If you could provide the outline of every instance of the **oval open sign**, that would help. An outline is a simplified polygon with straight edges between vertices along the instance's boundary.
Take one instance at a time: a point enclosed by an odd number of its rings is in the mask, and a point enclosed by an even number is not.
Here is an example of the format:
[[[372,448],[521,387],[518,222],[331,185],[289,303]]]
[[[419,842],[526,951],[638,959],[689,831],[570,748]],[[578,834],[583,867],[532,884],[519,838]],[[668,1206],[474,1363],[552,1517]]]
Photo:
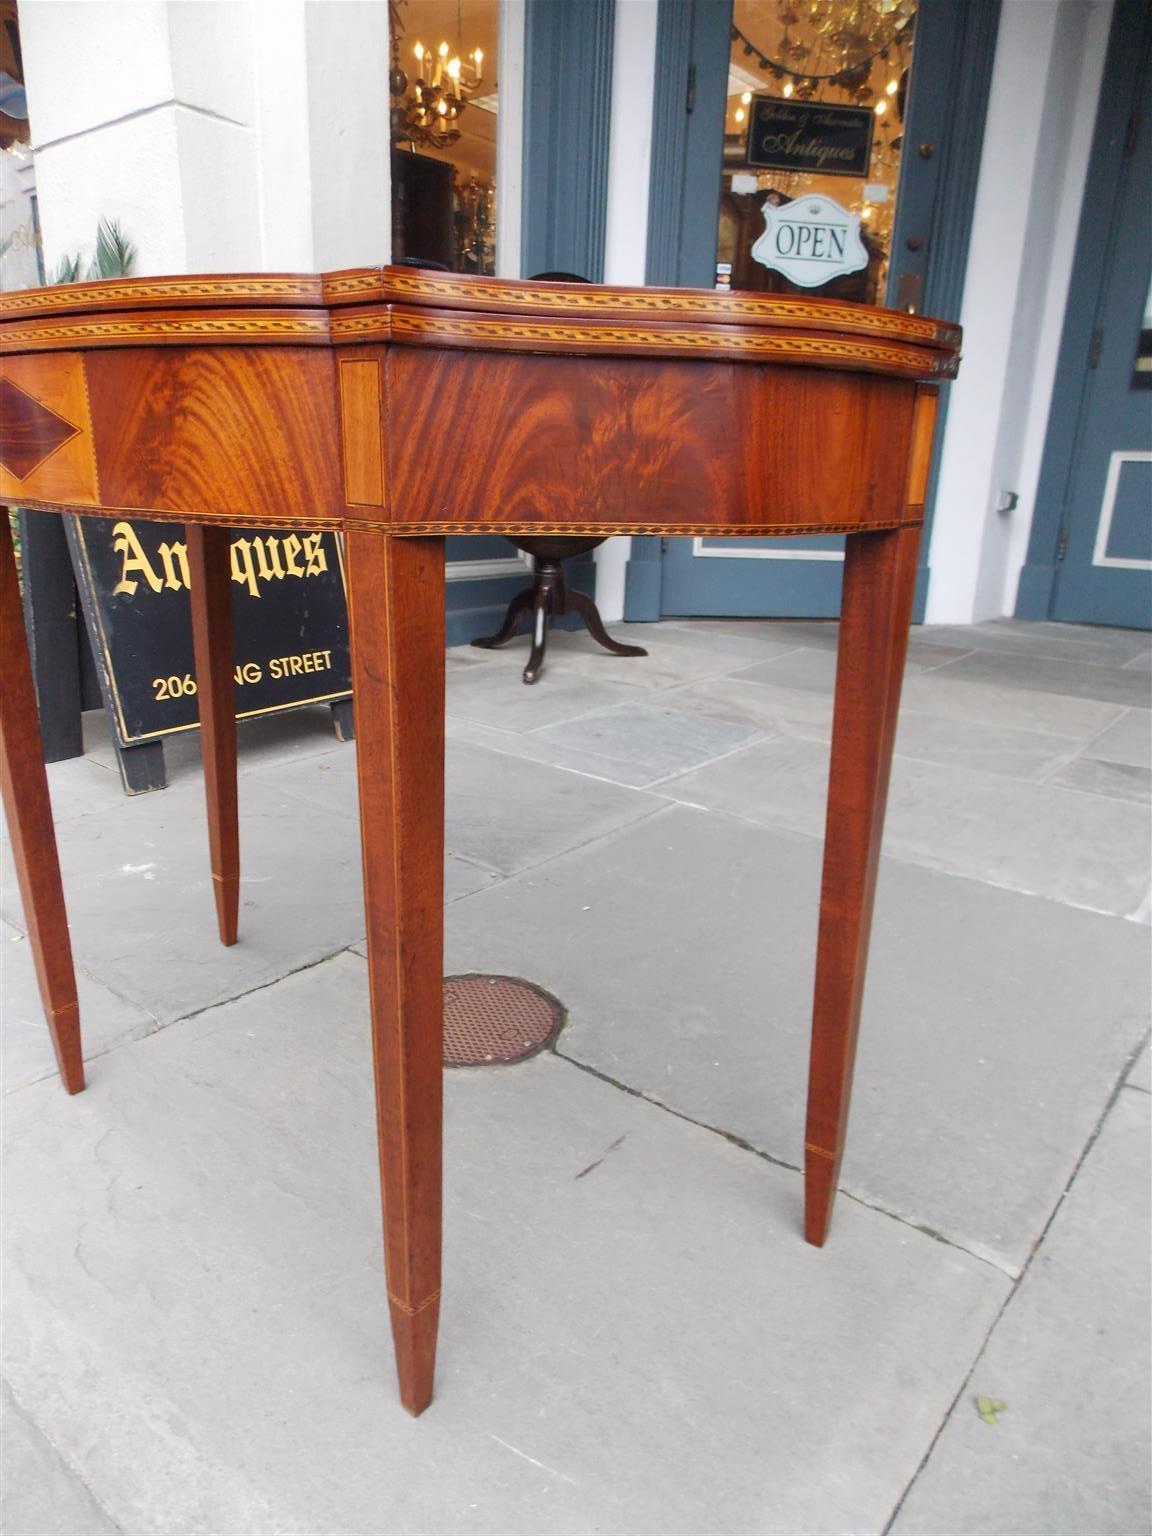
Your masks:
[[[765,230],[752,247],[751,256],[766,267],[780,272],[791,281],[803,287],[821,286],[838,276],[858,271],[868,265],[869,256],[861,238],[859,217],[823,194],[810,194],[779,206],[766,199],[764,204]]]

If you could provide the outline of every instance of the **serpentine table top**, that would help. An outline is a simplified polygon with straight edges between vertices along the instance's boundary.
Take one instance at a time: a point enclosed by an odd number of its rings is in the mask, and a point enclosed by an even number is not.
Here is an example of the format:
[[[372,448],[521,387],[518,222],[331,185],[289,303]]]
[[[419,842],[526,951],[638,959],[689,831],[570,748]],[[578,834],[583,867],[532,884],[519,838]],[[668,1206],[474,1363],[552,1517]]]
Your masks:
[[[940,382],[955,376],[961,333],[951,322],[816,298],[502,280],[384,267],[326,273],[177,276],[84,283],[0,295],[0,501],[66,514],[129,515],[185,524],[216,914],[223,943],[237,942],[239,855],[228,526],[341,529],[345,538],[388,1296],[402,1402],[416,1414],[431,1400],[440,1294],[444,668],[443,541],[445,534],[778,536],[847,534],[805,1144],[806,1238],[824,1243],[843,1151],[877,866]],[[0,525],[0,637],[7,668],[0,715],[4,799],[42,997],[65,1087],[75,1093],[85,1084],[75,981],[8,520]]]

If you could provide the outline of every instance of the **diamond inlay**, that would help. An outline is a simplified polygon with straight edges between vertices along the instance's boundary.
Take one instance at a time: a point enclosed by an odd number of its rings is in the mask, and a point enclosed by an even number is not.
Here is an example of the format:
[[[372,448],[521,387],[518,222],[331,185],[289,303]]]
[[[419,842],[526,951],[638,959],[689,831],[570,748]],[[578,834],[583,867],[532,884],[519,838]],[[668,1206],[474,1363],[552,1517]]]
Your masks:
[[[24,391],[7,378],[0,378],[0,465],[18,479],[23,479],[63,444],[79,433],[81,429]]]

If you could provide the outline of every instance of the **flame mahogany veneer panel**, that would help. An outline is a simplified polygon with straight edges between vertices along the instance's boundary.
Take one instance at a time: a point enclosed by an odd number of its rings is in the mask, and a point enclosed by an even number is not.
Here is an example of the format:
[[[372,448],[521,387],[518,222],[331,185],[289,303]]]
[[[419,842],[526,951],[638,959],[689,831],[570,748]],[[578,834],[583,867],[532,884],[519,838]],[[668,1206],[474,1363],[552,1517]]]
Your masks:
[[[340,438],[332,352],[302,348],[220,348],[108,349],[85,357],[103,506],[173,513],[189,520],[216,520],[239,524],[305,523],[309,528],[338,525],[343,508]]]
[[[766,365],[626,359],[551,358],[390,347],[387,356],[390,521],[398,531],[598,532],[602,531],[703,532],[727,529],[739,533],[899,526],[905,518],[907,471],[916,386],[905,381]]]

